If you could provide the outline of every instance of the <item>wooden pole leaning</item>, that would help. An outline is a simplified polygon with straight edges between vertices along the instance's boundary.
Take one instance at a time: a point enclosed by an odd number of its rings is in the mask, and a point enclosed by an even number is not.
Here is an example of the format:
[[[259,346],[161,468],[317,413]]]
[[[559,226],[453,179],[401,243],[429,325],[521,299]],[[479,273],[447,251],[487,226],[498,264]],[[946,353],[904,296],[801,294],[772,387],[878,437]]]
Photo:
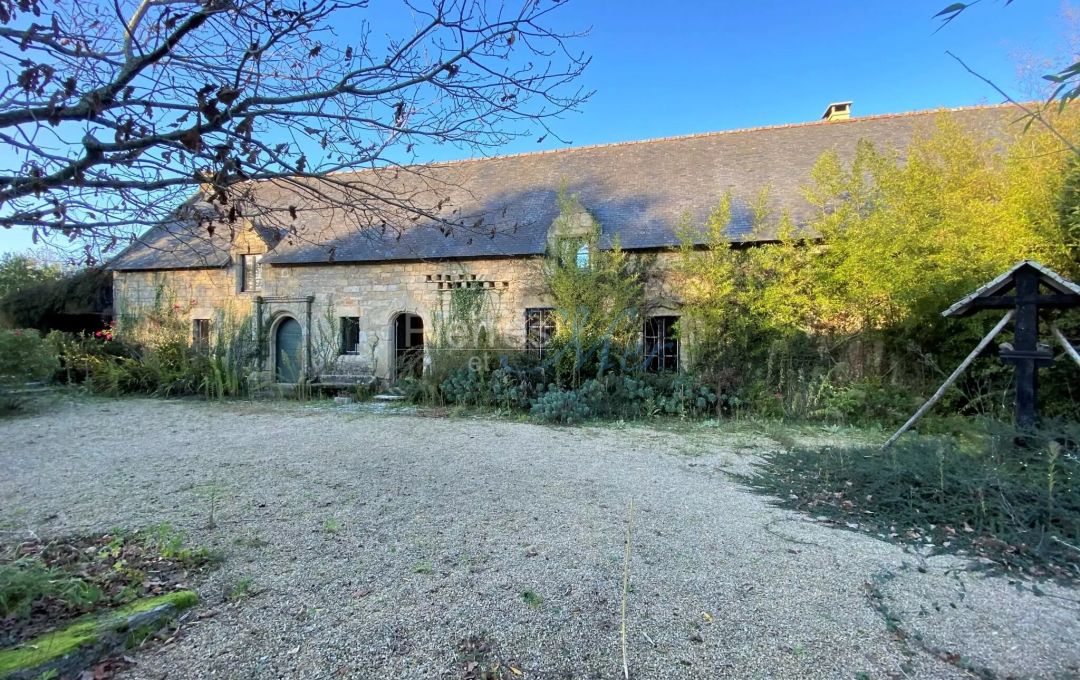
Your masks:
[[[1009,310],[1004,316],[944,382],[939,388],[915,413],[904,425],[883,444],[882,449],[888,448],[919,420],[933,405],[937,403],[948,389],[1004,328],[1014,316],[1015,310]]]
[[[1056,325],[1051,327],[1052,333],[1065,350],[1068,355],[1080,366],[1080,354],[1068,340]]]

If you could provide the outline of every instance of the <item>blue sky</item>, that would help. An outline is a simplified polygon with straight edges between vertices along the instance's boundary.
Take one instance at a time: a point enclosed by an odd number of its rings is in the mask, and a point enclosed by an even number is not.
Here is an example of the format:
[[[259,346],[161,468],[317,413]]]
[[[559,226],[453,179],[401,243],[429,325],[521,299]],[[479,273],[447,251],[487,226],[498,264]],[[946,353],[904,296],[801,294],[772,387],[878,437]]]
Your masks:
[[[1034,57],[1050,57],[1061,63],[1068,59],[1067,40],[1071,30],[1064,5],[1053,0],[1019,0],[1006,7],[1003,0],[984,0],[942,30],[932,16],[950,2],[946,0],[898,0],[814,2],[790,0],[687,2],[572,0],[555,16],[560,28],[592,30],[578,45],[594,58],[581,84],[597,92],[580,113],[570,115],[556,127],[561,136],[577,145],[592,144],[814,120],[831,101],[854,100],[854,116],[999,102],[1002,98],[945,54],[948,49],[1011,93],[1022,96],[1031,78],[1018,74],[1018,66]],[[28,234],[0,230],[0,252],[24,250],[30,246]],[[562,147],[551,138],[541,146],[531,136],[505,147],[503,154]],[[462,155],[452,149],[431,148],[426,158],[441,161]],[[375,0],[369,21],[379,26],[378,6],[397,0]]]

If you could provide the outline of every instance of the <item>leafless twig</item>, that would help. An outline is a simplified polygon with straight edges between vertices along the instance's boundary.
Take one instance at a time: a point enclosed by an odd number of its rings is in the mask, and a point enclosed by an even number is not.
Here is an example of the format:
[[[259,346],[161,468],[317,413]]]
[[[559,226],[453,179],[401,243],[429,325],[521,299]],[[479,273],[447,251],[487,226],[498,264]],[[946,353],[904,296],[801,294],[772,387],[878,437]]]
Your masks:
[[[1037,122],[1049,131],[1070,150],[1080,156],[1080,149],[1075,145],[1049,122],[1045,118],[1040,111],[1033,109],[1027,105],[1017,101],[991,80],[972,69],[961,59],[949,50],[945,52],[955,60],[970,74],[981,80],[991,87],[1010,103],[1023,111],[1026,117]]]

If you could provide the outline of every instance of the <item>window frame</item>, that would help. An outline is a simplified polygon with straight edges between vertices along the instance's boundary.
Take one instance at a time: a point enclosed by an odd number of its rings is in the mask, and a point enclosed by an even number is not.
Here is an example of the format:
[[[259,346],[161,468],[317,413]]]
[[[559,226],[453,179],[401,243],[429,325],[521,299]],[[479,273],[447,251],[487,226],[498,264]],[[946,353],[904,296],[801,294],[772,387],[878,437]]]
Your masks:
[[[239,292],[244,293],[258,292],[262,290],[262,262],[263,254],[255,253],[246,253],[240,255],[239,262]],[[251,281],[250,286],[248,279],[250,271],[251,277]]]
[[[191,346],[196,352],[203,353],[209,353],[211,340],[211,319],[207,318],[192,318],[191,331]]]
[[[343,316],[339,318],[339,328],[340,326],[339,339],[340,344],[339,349],[339,355],[360,355],[360,316]],[[353,349],[349,349],[350,331],[354,331],[355,342],[353,344]]]
[[[550,307],[534,307],[525,309],[525,350],[535,355],[538,359],[543,360],[550,349],[550,343],[556,331],[557,325],[557,319],[555,309]]]
[[[679,372],[681,363],[681,344],[677,329],[680,317],[676,315],[666,314],[649,316],[644,319],[642,330],[642,354],[645,373],[660,373]],[[660,348],[660,352],[652,351],[652,348]]]
[[[575,253],[575,266],[579,269],[588,269],[591,264],[591,250],[589,242],[583,242],[578,248]]]

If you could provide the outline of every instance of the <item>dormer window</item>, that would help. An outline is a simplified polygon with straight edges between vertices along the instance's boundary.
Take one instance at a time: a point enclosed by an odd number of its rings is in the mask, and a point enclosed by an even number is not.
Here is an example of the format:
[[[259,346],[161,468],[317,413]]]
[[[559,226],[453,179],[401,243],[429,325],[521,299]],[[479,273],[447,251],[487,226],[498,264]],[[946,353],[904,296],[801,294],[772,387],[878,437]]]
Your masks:
[[[590,263],[590,251],[588,243],[581,245],[576,254],[576,264],[577,268],[582,269],[588,268]]]
[[[245,254],[240,257],[240,292],[253,292],[261,290],[262,284],[262,255]]]

